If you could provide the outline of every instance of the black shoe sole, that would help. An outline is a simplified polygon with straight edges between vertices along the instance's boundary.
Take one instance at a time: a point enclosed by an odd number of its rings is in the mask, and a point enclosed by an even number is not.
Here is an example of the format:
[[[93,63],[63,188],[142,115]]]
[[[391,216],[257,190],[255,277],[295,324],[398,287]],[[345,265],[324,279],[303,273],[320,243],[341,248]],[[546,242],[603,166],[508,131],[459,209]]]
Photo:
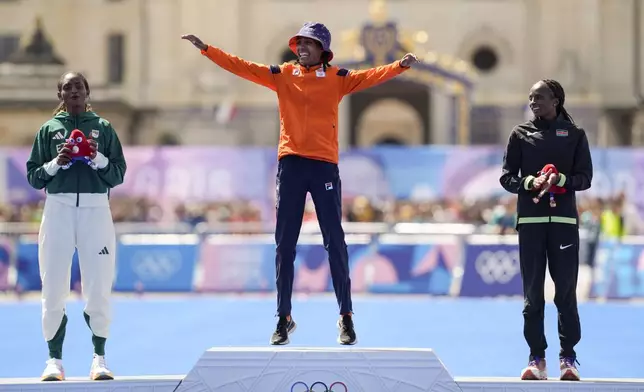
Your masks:
[[[114,380],[114,377],[110,375],[100,375],[95,378],[94,378],[91,380],[97,381]]]
[[[48,377],[41,379],[41,381],[46,382],[52,382],[59,381],[63,381],[53,376],[49,376],[51,377]]]
[[[344,342],[340,340],[342,339],[338,338],[337,342],[342,345],[355,345],[357,343],[357,339],[352,342]]]

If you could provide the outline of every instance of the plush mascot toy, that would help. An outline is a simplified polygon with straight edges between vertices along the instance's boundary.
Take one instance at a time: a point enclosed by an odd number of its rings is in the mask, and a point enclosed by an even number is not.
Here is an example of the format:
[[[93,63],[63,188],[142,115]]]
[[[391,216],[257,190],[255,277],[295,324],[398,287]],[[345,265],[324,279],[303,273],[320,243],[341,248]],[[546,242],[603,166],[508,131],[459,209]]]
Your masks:
[[[79,161],[91,166],[94,170],[97,166],[90,160],[91,150],[88,139],[85,136],[80,130],[74,129],[71,133],[69,138],[67,141],[66,146],[72,150],[71,161],[66,165],[61,168],[68,169],[74,163]]]
[[[540,199],[545,193],[545,192],[549,192],[550,202],[550,207],[556,207],[556,203],[554,197],[555,194],[562,194],[566,193],[565,188],[554,185],[550,185],[547,183],[542,189],[538,196],[534,198],[534,202],[538,203]],[[552,164],[547,164],[536,174],[539,176],[544,175],[548,173],[553,174],[558,174],[556,167]]]

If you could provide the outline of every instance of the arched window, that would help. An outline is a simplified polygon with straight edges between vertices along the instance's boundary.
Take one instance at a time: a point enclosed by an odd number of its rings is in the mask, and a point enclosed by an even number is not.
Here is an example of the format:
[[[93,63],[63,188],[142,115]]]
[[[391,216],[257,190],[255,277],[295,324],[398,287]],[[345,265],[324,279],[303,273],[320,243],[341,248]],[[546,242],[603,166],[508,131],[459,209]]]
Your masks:
[[[471,55],[471,61],[478,70],[482,72],[490,72],[494,70],[498,64],[499,60],[497,52],[493,47],[487,45],[483,45],[476,48]]]
[[[399,139],[394,137],[387,137],[380,139],[376,144],[376,145],[385,146],[401,146],[405,144]]]

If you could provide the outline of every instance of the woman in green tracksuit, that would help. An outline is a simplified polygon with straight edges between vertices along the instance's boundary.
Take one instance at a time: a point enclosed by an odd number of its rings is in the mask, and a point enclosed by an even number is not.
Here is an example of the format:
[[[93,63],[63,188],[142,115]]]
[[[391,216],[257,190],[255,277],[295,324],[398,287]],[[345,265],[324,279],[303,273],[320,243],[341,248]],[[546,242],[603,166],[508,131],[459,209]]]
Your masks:
[[[54,117],[45,123],[37,133],[27,165],[27,179],[33,188],[46,190],[46,199],[39,234],[39,247],[38,251],[40,274],[42,281],[42,319],[43,333],[49,348],[49,359],[42,375],[42,381],[64,380],[65,376],[62,364],[62,349],[67,320],[65,312],[65,303],[69,293],[71,266],[74,251],[78,251],[82,279],[83,295],[86,302],[84,317],[92,332],[94,354],[89,374],[92,380],[113,379],[112,375],[105,363],[105,345],[110,322],[110,298],[115,269],[115,231],[109,204],[109,190],[123,182],[126,169],[126,164],[119,138],[109,122],[96,114],[87,103],[90,92],[89,84],[84,76],[78,73],[65,73],[58,83],[59,105],[54,112]],[[72,150],[68,140],[71,132],[76,129],[80,130],[90,142],[89,161],[72,161]]]

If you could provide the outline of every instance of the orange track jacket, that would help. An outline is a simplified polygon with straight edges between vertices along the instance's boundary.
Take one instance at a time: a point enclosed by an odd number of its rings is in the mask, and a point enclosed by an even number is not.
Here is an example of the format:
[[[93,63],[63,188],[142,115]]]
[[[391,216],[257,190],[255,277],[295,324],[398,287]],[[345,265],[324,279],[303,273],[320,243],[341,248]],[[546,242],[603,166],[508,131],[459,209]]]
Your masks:
[[[400,74],[410,68],[401,66],[400,61],[370,69],[357,71],[351,71],[333,66],[327,68],[325,72],[321,66],[312,67],[308,69],[298,64],[286,63],[279,65],[265,65],[245,60],[214,47],[210,46],[200,52],[222,68],[238,76],[260,85],[267,87],[276,92],[278,96],[280,119],[280,137],[278,151],[278,159],[288,155],[296,155],[312,159],[338,163],[339,159],[338,134],[338,106],[344,96],[382,83]]]

